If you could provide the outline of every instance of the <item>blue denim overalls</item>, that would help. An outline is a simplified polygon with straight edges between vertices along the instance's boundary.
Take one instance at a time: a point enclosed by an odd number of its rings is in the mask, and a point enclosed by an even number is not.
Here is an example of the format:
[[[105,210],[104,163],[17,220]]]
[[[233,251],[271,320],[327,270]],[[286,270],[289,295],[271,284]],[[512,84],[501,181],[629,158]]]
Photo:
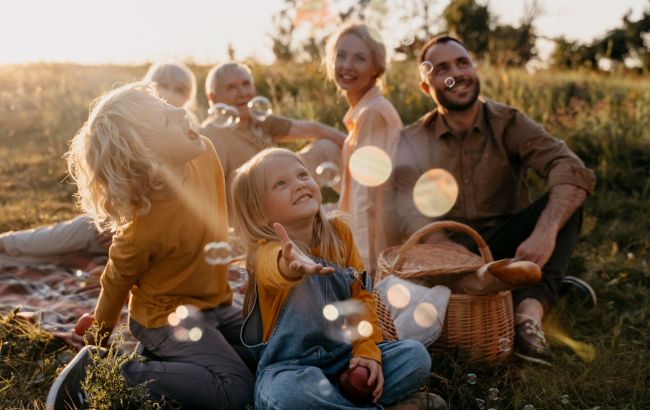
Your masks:
[[[325,336],[338,323],[328,321],[323,314],[323,307],[330,303],[351,299],[351,284],[357,279],[352,268],[344,269],[334,266],[336,272],[325,275],[306,275],[291,291],[281,311],[271,336],[266,343],[262,342],[262,328],[261,315],[257,300],[245,321],[242,330],[242,340],[260,359],[257,370],[257,379],[255,387],[255,409],[350,409],[359,408],[344,397],[336,386],[339,374],[348,366],[352,351],[352,343],[333,340]],[[378,345],[382,353],[382,365],[384,377],[384,389],[378,405],[365,408],[379,408],[383,405],[393,404],[406,397],[424,385],[429,375],[431,360],[426,348],[417,341],[405,340],[393,342],[383,342]],[[333,265],[316,260],[328,266]]]

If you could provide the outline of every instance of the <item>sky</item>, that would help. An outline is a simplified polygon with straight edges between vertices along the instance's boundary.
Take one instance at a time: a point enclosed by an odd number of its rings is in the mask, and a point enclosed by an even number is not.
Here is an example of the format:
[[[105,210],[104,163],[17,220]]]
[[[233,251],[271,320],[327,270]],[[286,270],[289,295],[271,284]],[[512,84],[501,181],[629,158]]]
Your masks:
[[[282,7],[283,0],[188,0],[182,1],[162,0],[15,0],[2,2],[0,19],[0,64],[43,61],[50,62],[73,62],[93,64],[114,63],[138,64],[169,59],[190,60],[203,64],[213,64],[227,60],[227,43],[233,44],[239,59],[252,56],[265,63],[271,63],[273,59],[269,34],[272,30],[272,15]],[[586,42],[619,25],[624,14],[631,9],[633,18],[638,18],[650,4],[649,0],[538,0],[542,13],[536,20],[537,33],[549,37],[564,35],[570,39]],[[489,0],[490,9],[501,23],[516,24],[524,12],[525,0]],[[448,4],[448,0],[431,0],[434,13],[438,13]],[[389,45],[397,45],[398,40],[384,32],[384,40]],[[543,56],[550,51],[549,45],[543,43],[538,46]],[[329,0],[334,7],[343,0]],[[406,0],[387,0],[390,4]]]

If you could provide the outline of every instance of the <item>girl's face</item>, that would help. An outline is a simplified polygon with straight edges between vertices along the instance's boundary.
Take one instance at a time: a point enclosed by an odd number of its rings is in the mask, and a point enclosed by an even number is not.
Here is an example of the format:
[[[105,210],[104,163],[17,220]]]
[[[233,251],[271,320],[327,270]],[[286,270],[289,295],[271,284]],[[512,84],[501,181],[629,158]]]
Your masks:
[[[266,194],[265,203],[269,225],[277,222],[289,227],[304,228],[307,224],[311,225],[320,208],[322,200],[321,194],[318,186],[305,167],[295,158],[281,156],[268,159],[264,169]]]
[[[156,84],[156,88],[159,94],[165,101],[174,106],[179,107],[183,107],[188,100],[190,92],[184,85],[168,83],[164,82],[159,82]]]
[[[336,46],[334,70],[336,84],[342,90],[349,93],[363,94],[375,84],[378,73],[378,70],[373,61],[371,48],[364,41],[355,34],[348,33],[340,37]]]
[[[187,116],[185,109],[161,102],[161,117],[155,130],[148,129],[146,130],[138,127],[146,145],[158,156],[163,163],[170,164],[183,164],[195,158],[205,151],[206,147],[204,142],[200,137],[190,126],[190,122]]]

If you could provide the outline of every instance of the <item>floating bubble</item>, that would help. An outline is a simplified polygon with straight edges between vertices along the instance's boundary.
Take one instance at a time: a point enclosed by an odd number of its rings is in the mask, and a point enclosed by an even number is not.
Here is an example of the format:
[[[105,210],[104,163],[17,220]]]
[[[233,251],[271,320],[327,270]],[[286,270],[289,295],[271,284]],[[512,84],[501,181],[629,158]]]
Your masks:
[[[361,337],[369,337],[372,335],[373,331],[373,327],[371,323],[365,320],[362,320],[357,326],[357,331]]]
[[[438,313],[436,308],[432,303],[424,302],[417,305],[413,313],[414,320],[419,326],[424,327],[431,327],[437,322],[438,318]]]
[[[508,338],[500,338],[499,341],[499,347],[502,352],[509,352],[511,349],[511,340]]]
[[[251,99],[247,104],[247,105],[250,110],[251,116],[258,121],[263,122],[272,112],[272,105],[270,101],[266,98],[262,96],[256,96]]]
[[[483,399],[477,398],[475,400],[477,408],[477,409],[482,410],[486,409],[485,408],[486,403]]]
[[[329,162],[324,162],[317,166],[315,170],[316,174],[316,179],[320,186],[328,186],[330,187],[336,185],[340,182],[340,171],[339,167],[336,163],[327,161]]]
[[[561,396],[561,403],[564,404],[569,404],[569,395],[565,394]]]
[[[523,408],[522,410],[535,410],[535,407],[534,406],[530,404],[526,404]]]
[[[247,270],[242,268],[236,269],[232,268],[228,270],[228,281],[230,286],[232,290],[242,293],[244,292],[248,281],[248,274]]]
[[[476,374],[472,373],[469,373],[467,376],[467,382],[472,385],[476,384],[477,380],[477,378]]]
[[[495,388],[490,388],[489,391],[488,398],[491,400],[495,401],[499,399],[498,394],[499,394],[499,390]]]
[[[210,265],[228,265],[231,259],[230,255],[231,249],[230,245],[226,242],[211,242],[206,244],[204,248],[204,257],[206,262]]]
[[[176,313],[177,312],[171,312],[168,316],[168,322],[170,326],[174,327],[179,325],[180,323],[180,319]]]
[[[212,106],[211,106],[208,112],[211,118],[211,124],[212,124],[219,128],[224,128],[236,126],[240,122],[239,111],[234,107],[227,104],[218,103]]]
[[[452,175],[446,170],[437,168],[428,170],[421,176],[417,179],[413,192],[413,197],[416,208],[424,215],[430,217],[442,216],[451,210],[456,201],[458,194],[458,184]]]
[[[332,385],[327,378],[320,379],[317,385],[317,389],[320,395],[324,396],[328,396],[333,392],[333,388]]]
[[[176,308],[175,312],[179,320],[183,320],[187,318],[189,315],[189,310],[187,306],[184,305],[180,305]]]
[[[87,284],[85,281],[81,281],[80,283],[79,281],[79,287],[81,288],[85,288]]]
[[[455,81],[454,77],[449,76],[444,79],[444,83],[447,88],[453,88],[455,84]]]
[[[183,327],[175,327],[173,331],[174,338],[179,341],[188,341],[189,339],[189,330]]]
[[[199,341],[202,337],[202,330],[198,327],[194,327],[189,330],[188,335],[189,340],[195,342]]]
[[[78,277],[82,277],[84,273],[82,270],[78,269],[75,272],[75,276]]]
[[[404,46],[412,46],[415,41],[415,36],[414,34],[409,32],[410,33],[406,33],[404,37],[400,40],[400,43]]]
[[[387,299],[390,304],[396,308],[401,309],[405,307],[409,304],[410,300],[410,293],[408,289],[404,285],[400,284],[395,284],[390,287],[387,291]]]
[[[380,148],[375,146],[365,146],[354,151],[350,157],[348,166],[352,177],[360,184],[364,186],[371,187],[379,186],[388,179],[392,170],[392,163],[388,154]]]
[[[339,317],[339,313],[337,308],[333,305],[329,304],[323,307],[323,314],[326,319],[330,321],[334,321],[335,320]]]
[[[427,61],[423,61],[419,66],[419,71],[422,76],[427,77],[433,72],[433,66],[431,62]]]

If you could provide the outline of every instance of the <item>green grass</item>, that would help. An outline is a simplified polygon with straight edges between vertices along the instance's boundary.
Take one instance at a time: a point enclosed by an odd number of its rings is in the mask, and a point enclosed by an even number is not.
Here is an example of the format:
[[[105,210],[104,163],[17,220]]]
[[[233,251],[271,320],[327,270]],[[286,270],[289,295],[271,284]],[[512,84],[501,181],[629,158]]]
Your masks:
[[[607,76],[584,72],[530,72],[481,66],[484,95],[515,106],[545,124],[553,134],[565,140],[598,176],[597,192],[586,201],[583,234],[570,267],[570,273],[587,279],[599,295],[599,306],[592,312],[563,299],[549,318],[570,337],[595,348],[595,359],[586,363],[563,343],[554,342],[558,365],[548,369],[513,361],[494,368],[463,364],[450,357],[435,359],[430,387],[459,409],[477,408],[477,398],[498,409],[521,409],[528,403],[538,409],[650,409],[650,306],[646,300],[650,286],[650,213],[650,80],[641,77]],[[83,66],[38,64],[0,67],[0,209],[0,232],[63,220],[77,215],[72,199],[74,187],[65,182],[65,166],[61,158],[67,142],[85,120],[91,100],[117,83],[140,77],[146,70],[146,66]],[[0,408],[42,408],[51,381],[71,353],[37,328],[16,321],[11,315],[0,320]],[[289,116],[318,120],[343,129],[341,119],[348,105],[316,65],[286,66],[253,66],[259,92],[272,98],[276,112]],[[416,119],[434,105],[417,90],[415,63],[403,62],[390,66],[386,90],[406,124]],[[191,66],[202,83],[209,67]],[[206,102],[200,95],[197,116],[205,118]],[[499,389],[498,401],[488,401],[489,388]],[[468,372],[478,375],[476,384],[467,383]],[[542,192],[538,180],[531,179],[537,193]]]

